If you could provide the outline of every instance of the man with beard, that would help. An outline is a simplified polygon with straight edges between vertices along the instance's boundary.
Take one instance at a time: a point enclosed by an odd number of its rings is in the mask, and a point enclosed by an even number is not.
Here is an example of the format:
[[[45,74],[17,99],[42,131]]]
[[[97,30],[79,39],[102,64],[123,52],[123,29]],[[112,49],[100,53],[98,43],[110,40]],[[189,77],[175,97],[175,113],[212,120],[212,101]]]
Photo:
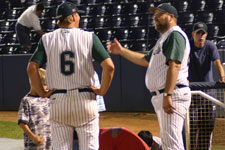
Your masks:
[[[107,42],[108,51],[112,54],[120,55],[132,62],[141,66],[148,67],[145,79],[146,85],[150,92],[152,96],[151,100],[158,118],[159,123],[160,127],[160,136],[162,140],[162,144],[163,150],[184,150],[183,142],[182,137],[182,130],[186,113],[187,113],[191,100],[191,94],[187,79],[188,75],[188,61],[190,50],[189,40],[186,35],[177,24],[178,13],[176,9],[168,3],[162,3],[157,7],[153,7],[149,9],[150,13],[154,14],[154,21],[156,30],[161,33],[161,37],[158,40],[155,46],[146,54],[135,52],[125,48],[120,44],[115,37],[114,42]]]

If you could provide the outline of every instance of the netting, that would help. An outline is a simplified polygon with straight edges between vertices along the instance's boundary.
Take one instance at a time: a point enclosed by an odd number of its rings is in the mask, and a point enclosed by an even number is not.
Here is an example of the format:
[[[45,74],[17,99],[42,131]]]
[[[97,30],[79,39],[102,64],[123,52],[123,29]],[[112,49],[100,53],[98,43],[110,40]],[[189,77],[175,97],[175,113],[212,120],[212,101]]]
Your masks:
[[[216,139],[213,139],[214,130],[216,118],[220,118],[224,119],[225,117],[225,109],[224,98],[225,100],[224,94],[225,84],[223,84],[212,82],[197,82],[195,83],[191,83],[190,85],[192,92],[192,101],[186,121],[186,149],[189,150],[210,150],[212,147],[212,140],[216,141]],[[220,138],[225,138],[225,136],[223,137]],[[223,147],[223,150],[224,150],[225,147]],[[215,150],[219,150],[221,149],[217,149]],[[225,142],[224,145],[225,146]]]

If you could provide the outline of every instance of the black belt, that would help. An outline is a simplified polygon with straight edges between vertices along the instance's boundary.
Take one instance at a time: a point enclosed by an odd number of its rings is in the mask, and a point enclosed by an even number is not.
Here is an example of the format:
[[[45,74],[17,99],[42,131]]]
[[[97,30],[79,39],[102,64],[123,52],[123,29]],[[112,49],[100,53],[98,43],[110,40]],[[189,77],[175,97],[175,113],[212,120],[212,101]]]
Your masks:
[[[67,91],[73,91],[71,90],[62,89],[58,89],[56,90],[51,94],[54,95],[52,94],[63,93],[67,93]],[[79,92],[93,92],[93,90],[89,88],[81,88],[83,89],[78,89]],[[75,89],[74,88],[74,90],[75,90]]]
[[[175,85],[179,88],[189,87],[187,85]],[[157,91],[154,91],[149,93],[153,96],[157,95]],[[158,90],[159,95],[160,94],[164,92],[164,89],[160,89],[162,90]]]

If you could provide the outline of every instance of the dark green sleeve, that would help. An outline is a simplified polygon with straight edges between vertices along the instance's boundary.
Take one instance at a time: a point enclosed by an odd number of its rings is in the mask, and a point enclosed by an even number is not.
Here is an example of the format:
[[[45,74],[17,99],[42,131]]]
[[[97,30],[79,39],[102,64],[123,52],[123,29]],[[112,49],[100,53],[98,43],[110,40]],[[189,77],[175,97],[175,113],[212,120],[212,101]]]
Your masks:
[[[153,50],[153,48],[145,55],[145,59],[149,62],[151,58]]]
[[[100,63],[104,60],[110,57],[110,56],[106,50],[97,36],[93,33],[93,45],[92,52],[92,56],[95,60],[96,61],[99,63]]]
[[[47,58],[44,46],[43,45],[42,39],[40,39],[37,47],[33,55],[31,56],[30,61],[36,62],[37,63],[41,65],[39,66],[42,66],[46,63],[47,59]]]
[[[163,44],[163,52],[166,57],[166,64],[168,64],[168,61],[171,60],[182,62],[183,56],[184,56],[185,44],[185,39],[181,34],[181,33],[175,31],[171,33]]]

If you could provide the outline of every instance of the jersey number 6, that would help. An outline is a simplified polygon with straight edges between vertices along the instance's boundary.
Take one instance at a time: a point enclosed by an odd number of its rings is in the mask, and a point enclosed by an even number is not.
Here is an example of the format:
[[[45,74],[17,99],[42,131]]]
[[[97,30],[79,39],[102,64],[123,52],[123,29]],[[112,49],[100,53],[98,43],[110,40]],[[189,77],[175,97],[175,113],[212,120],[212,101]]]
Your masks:
[[[63,51],[65,52],[61,53],[60,58],[61,56],[61,72],[65,75],[69,75],[73,73],[74,73],[74,64],[72,60],[70,59],[74,58],[74,53],[70,51]]]

